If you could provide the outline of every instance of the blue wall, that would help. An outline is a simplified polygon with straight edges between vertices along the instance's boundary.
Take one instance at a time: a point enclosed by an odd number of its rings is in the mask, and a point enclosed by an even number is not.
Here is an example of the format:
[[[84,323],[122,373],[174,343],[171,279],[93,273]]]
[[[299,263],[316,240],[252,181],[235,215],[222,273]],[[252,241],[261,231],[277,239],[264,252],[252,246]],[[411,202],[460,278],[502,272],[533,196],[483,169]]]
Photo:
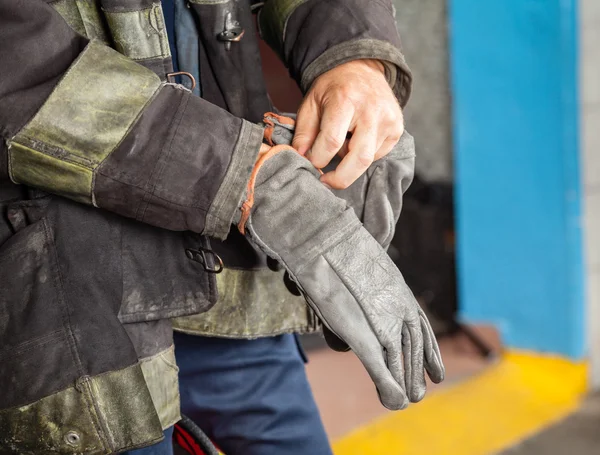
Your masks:
[[[449,0],[451,77],[452,81],[458,239],[459,288],[462,317],[467,322],[494,322],[501,331],[505,344],[511,347],[554,352],[578,358],[585,354],[583,271],[581,236],[581,192],[578,166],[577,23],[576,0]]]

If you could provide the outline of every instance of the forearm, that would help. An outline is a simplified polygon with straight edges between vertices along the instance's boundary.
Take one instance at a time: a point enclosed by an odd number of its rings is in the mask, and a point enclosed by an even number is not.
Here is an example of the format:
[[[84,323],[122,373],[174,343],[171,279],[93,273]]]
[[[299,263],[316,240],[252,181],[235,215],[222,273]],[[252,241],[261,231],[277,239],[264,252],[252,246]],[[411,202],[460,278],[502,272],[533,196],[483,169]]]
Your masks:
[[[31,186],[161,227],[177,230],[187,229],[221,238],[226,236],[260,145],[262,130],[173,85],[162,83],[154,73],[97,42],[89,42],[72,31],[57,13],[41,1],[23,2],[0,0],[0,66],[11,69],[0,76],[0,133],[2,137],[0,178],[10,177],[13,182]]]
[[[359,59],[376,59],[384,62],[387,78],[401,104],[405,105],[410,94],[411,84],[411,75],[400,49],[400,40],[393,15],[392,5],[389,0],[267,0],[263,9],[260,13],[259,22],[263,38],[277,51],[305,93],[315,79],[321,74],[347,61]]]

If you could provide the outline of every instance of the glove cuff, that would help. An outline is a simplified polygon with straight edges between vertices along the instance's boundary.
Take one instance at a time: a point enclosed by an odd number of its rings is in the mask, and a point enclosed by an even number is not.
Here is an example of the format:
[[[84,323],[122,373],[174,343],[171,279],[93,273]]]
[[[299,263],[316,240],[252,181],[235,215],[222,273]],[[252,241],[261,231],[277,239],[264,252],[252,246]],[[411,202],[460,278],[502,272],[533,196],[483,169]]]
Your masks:
[[[265,162],[282,151],[292,149],[292,147],[285,145],[278,145],[270,148],[267,152],[260,154],[252,170],[247,186],[246,199],[242,204],[240,208],[242,212],[240,220],[237,226],[241,234],[245,235],[245,226],[250,215],[254,202],[254,189],[258,173]]]

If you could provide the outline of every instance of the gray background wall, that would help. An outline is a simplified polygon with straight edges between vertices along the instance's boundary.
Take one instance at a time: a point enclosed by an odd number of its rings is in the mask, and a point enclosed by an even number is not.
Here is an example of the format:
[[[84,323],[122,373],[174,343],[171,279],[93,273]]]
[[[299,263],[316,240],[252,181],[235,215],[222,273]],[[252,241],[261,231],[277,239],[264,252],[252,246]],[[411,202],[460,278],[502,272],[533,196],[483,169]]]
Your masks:
[[[581,0],[579,4],[580,12],[580,96],[581,158],[583,192],[584,224],[586,250],[588,318],[588,338],[591,361],[591,378],[593,387],[600,387],[600,152],[600,47],[600,2],[596,0]]]
[[[406,127],[415,138],[417,150],[417,159],[416,166],[418,175],[428,181],[449,183],[453,180],[449,77],[448,65],[447,14],[446,0],[394,0],[397,21],[407,62],[413,73],[414,85],[411,99],[405,111]]]

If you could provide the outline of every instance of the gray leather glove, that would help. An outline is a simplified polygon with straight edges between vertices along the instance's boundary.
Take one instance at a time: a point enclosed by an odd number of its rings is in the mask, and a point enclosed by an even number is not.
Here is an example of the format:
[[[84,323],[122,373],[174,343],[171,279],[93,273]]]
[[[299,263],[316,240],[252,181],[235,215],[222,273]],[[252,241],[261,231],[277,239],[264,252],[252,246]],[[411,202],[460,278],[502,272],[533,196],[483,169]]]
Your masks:
[[[406,130],[401,138],[388,155],[374,162],[350,187],[341,190],[335,189],[330,190],[337,196],[347,201],[370,234],[387,250],[393,238],[402,207],[403,195],[410,185],[414,176],[415,156],[414,139]],[[264,118],[266,138],[271,145],[280,144],[291,144],[295,130],[295,114],[283,114],[267,113]],[[349,350],[348,346],[324,328],[323,331],[326,342],[333,349],[341,352]],[[342,159],[337,155],[324,170],[325,172],[336,167]],[[285,284],[292,294],[298,295],[289,279]]]
[[[332,188],[333,193],[348,202],[371,235],[387,250],[395,233],[395,228],[401,212],[403,195],[410,185],[414,177],[415,155],[414,139],[406,130],[400,140],[386,156],[374,162],[361,177],[354,182],[350,187],[340,190]],[[266,134],[267,140],[271,145],[284,144],[291,145],[295,128],[295,114],[287,114],[279,115],[272,113],[266,113],[264,122],[267,127]],[[334,169],[342,159],[336,155],[323,171]]]
[[[248,186],[246,201],[242,204],[238,228],[256,246],[283,265],[304,295],[308,303],[329,330],[347,344],[362,362],[377,387],[381,402],[389,409],[401,409],[423,397],[426,389],[424,370],[435,383],[443,380],[444,370],[439,349],[430,325],[399,271],[379,243],[364,228],[351,207],[343,200],[337,197],[319,181],[319,171],[287,145],[279,145],[272,148],[258,160]]]

